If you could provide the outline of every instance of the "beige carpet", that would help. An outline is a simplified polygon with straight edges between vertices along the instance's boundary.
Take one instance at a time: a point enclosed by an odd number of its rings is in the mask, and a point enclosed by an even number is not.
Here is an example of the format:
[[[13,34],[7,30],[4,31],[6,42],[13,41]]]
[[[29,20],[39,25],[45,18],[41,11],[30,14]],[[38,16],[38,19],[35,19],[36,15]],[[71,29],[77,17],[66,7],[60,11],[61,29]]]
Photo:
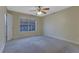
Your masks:
[[[77,45],[71,44],[71,43],[60,40],[53,38],[52,38],[45,36],[37,36],[35,37],[25,38],[21,39],[13,40],[7,42],[3,52],[6,53],[72,53],[77,52],[78,54],[79,50],[79,46]]]

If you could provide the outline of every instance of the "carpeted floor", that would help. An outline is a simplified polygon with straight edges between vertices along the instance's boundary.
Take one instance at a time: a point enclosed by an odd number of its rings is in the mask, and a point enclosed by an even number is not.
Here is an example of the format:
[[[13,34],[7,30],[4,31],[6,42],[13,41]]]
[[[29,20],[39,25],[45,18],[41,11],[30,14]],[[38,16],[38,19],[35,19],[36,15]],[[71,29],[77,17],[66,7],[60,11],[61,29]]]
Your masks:
[[[68,42],[62,41],[64,40],[59,40],[57,39],[44,36],[38,36],[34,37],[26,38],[21,39],[13,40],[7,42],[3,52],[6,53],[78,53],[79,51],[79,46],[74,44],[72,44]]]

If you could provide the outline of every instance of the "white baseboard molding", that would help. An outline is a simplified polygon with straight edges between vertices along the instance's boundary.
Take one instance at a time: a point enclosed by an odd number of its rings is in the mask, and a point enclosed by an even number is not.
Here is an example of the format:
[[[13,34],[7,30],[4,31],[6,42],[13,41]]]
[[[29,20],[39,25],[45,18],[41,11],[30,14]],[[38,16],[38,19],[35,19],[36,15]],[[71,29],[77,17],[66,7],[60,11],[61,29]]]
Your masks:
[[[12,40],[20,39],[32,37],[37,36],[44,36],[42,35],[35,35],[31,36],[27,36],[21,37],[12,38]],[[10,40],[9,39],[9,41],[10,41]]]
[[[66,39],[66,38],[54,36],[55,35],[45,35],[52,38],[56,38],[57,39],[62,40],[75,44],[79,45],[79,42],[71,40]]]

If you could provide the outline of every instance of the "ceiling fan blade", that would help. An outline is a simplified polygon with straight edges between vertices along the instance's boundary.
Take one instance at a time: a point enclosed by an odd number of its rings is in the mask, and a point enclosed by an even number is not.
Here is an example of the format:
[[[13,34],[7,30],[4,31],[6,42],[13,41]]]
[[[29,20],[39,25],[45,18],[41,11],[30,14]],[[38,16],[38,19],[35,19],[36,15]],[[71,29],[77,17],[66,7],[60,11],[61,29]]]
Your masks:
[[[43,8],[43,10],[49,10],[49,8]]]
[[[45,14],[48,12],[42,11],[41,12]]]

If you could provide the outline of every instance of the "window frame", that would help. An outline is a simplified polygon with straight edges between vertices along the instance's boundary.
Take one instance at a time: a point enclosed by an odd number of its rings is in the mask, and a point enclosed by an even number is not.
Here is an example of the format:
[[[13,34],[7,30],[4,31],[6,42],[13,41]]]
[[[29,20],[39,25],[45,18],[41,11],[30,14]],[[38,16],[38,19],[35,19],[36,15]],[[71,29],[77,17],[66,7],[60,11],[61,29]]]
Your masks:
[[[19,20],[20,20],[20,24],[19,24],[19,27],[21,26],[21,22],[24,19],[25,22],[25,18],[28,23],[29,21],[35,21],[35,30],[34,31],[29,31],[29,27],[28,27],[28,31],[21,31],[21,28],[19,28],[19,30],[20,32],[36,32],[37,31],[37,20],[34,19],[29,19],[25,17],[19,17]],[[29,25],[28,26],[29,26]]]

